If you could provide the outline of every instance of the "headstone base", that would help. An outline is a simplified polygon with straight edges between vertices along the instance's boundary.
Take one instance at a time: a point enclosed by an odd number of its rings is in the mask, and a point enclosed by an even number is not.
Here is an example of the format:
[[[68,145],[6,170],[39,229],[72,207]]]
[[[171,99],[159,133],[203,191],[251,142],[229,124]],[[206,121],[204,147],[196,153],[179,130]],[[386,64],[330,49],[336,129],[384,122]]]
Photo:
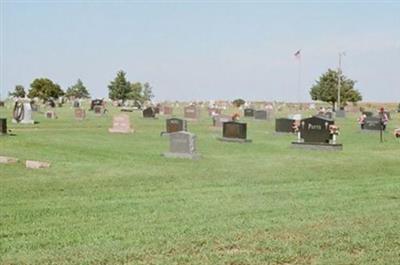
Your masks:
[[[117,133],[126,134],[133,133],[134,131],[133,129],[127,130],[122,130],[111,128],[109,128],[108,131],[110,133]]]
[[[230,142],[245,143],[251,143],[252,141],[251,139],[247,139],[235,138],[219,137],[216,138],[220,141]]]
[[[176,153],[166,152],[162,154],[162,155],[167,158],[174,158],[189,159],[196,160],[200,159],[200,155],[198,154],[194,154],[180,153]]]
[[[18,122],[14,119],[13,118],[12,123],[19,124],[33,124],[36,122],[32,120],[27,121],[25,120],[26,121],[23,120],[19,122]]]
[[[17,158],[11,157],[0,156],[0,164],[10,164],[17,163],[18,161],[18,159]]]
[[[360,132],[363,133],[380,133],[380,130],[375,130],[365,129],[361,129]],[[382,132],[385,133],[385,131]]]
[[[320,150],[335,151],[339,151],[343,150],[343,145],[341,144],[332,144],[316,143],[312,143],[296,142],[292,142],[292,148],[302,149],[315,150]]]

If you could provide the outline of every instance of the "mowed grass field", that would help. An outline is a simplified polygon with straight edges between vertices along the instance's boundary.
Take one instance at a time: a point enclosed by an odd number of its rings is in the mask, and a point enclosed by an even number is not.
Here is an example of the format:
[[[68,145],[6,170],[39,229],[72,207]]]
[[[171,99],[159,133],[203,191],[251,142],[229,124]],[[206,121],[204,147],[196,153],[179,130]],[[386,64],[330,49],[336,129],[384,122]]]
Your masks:
[[[254,141],[249,144],[226,143],[215,140],[221,131],[211,128],[211,120],[204,109],[200,122],[189,122],[188,129],[197,135],[197,148],[203,159],[196,161],[164,158],[160,154],[168,150],[168,138],[159,136],[165,128],[165,118],[150,120],[143,119],[140,112],[129,113],[136,132],[130,135],[108,134],[112,116],[119,111],[113,108],[105,117],[96,117],[89,111],[86,121],[74,121],[72,107],[57,109],[59,120],[46,120],[43,114],[35,113],[34,118],[41,123],[34,125],[14,125],[8,120],[9,127],[16,136],[0,137],[0,155],[17,157],[22,162],[9,165],[0,164],[0,264],[287,264],[400,264],[400,142],[392,136],[393,129],[400,124],[399,114],[394,113],[383,143],[379,143],[379,134],[359,132],[355,116],[337,120],[341,130],[339,141],[345,145],[342,152],[292,150],[289,143],[295,139],[295,135],[274,135],[274,121],[267,122],[248,120],[248,137]],[[28,170],[23,163],[26,159],[51,161],[50,169]],[[0,116],[10,118],[11,109],[0,108]],[[183,111],[175,109],[175,114],[180,117]]]

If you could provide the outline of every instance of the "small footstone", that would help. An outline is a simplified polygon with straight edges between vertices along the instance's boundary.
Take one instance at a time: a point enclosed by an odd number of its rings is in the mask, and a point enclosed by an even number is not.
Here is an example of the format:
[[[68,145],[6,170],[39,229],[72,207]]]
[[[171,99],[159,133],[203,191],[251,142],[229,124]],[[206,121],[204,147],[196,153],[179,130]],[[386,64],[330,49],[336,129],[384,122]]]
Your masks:
[[[26,168],[35,169],[48,168],[50,167],[50,163],[46,162],[37,161],[27,160],[26,163]]]
[[[0,164],[10,164],[18,162],[18,159],[13,157],[10,157],[0,156]]]

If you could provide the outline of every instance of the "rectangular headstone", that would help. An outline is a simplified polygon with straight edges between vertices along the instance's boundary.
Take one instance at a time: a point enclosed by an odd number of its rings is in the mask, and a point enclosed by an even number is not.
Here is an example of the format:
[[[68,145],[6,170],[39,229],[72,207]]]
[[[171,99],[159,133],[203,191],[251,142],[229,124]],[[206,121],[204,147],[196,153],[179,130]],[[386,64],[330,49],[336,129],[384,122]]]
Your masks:
[[[250,108],[246,108],[245,110],[244,108],[244,117],[254,117],[254,109]]]
[[[80,121],[85,119],[86,115],[86,111],[84,109],[80,108],[75,108],[74,111],[74,116],[76,120],[80,120]]]
[[[301,134],[301,136],[305,143],[329,143],[331,138],[330,125],[334,124],[333,120],[327,118],[316,116],[310,118],[304,119],[300,122],[299,130]]]
[[[99,116],[103,115],[104,114],[104,110],[103,106],[98,105],[94,105],[96,106],[93,106],[93,110],[96,115]]]
[[[134,131],[131,126],[129,118],[130,117],[126,114],[118,114],[120,115],[115,115],[113,118],[113,124],[112,128],[109,128],[109,132],[112,133],[133,133]]]
[[[295,121],[294,119],[282,118],[277,118],[279,119],[275,119],[275,130],[276,132],[285,133],[293,133],[294,131],[293,126]]]
[[[364,130],[368,130],[379,131],[381,130],[381,119],[378,117],[366,117],[364,121]]]
[[[170,133],[182,131],[187,131],[187,124],[186,120],[176,118],[166,119],[166,129],[167,133]]]
[[[55,111],[50,110],[45,113],[46,118],[51,119],[56,119],[57,117]]]
[[[0,164],[10,164],[18,162],[18,159],[13,157],[0,156]]]
[[[50,167],[50,163],[46,162],[38,161],[27,160],[25,164],[26,164],[26,168],[35,169],[49,168]]]
[[[143,110],[142,114],[143,112],[143,118],[155,118],[156,115],[155,110],[154,108],[150,107],[146,108],[145,110]]]
[[[199,109],[195,106],[188,106],[184,108],[184,118],[188,119],[195,120],[199,119],[200,113]]]
[[[169,106],[163,106],[163,114],[166,115],[172,115],[173,113],[173,108]]]
[[[196,148],[196,137],[194,134],[187,132],[181,131],[179,132],[175,132],[171,133],[169,138],[170,140],[169,152],[165,153],[164,152],[164,156],[169,157],[182,158],[186,158],[193,159],[198,158],[198,156]]]
[[[8,131],[7,133],[7,119],[5,118],[0,118],[0,136],[3,135],[7,135]]]
[[[256,110],[254,113],[254,119],[259,120],[267,120],[267,111],[265,110]]]
[[[241,123],[233,121],[229,121],[231,122],[227,122],[223,123],[223,137],[225,138],[242,139],[246,139],[247,137],[247,124],[245,123]]]
[[[232,121],[232,117],[228,115],[218,115],[213,117],[213,126],[216,127],[221,128],[223,127],[223,123],[225,122]]]

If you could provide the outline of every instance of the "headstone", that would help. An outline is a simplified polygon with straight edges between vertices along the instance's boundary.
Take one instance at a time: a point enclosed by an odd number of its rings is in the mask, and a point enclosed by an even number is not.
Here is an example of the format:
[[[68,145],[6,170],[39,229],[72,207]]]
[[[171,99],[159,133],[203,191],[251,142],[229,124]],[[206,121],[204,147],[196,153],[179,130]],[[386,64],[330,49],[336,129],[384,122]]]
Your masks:
[[[186,120],[176,118],[166,119],[166,132],[169,133],[177,132],[182,131],[187,131],[187,124]]]
[[[170,106],[163,106],[162,111],[163,109],[163,115],[172,115],[173,113],[173,108]]]
[[[25,164],[26,164],[26,168],[35,169],[49,168],[50,167],[50,163],[46,162],[38,161],[27,160]]]
[[[223,125],[223,133],[222,137],[218,138],[219,140],[224,141],[234,142],[238,142],[242,143],[251,142],[251,140],[247,139],[247,124],[234,121],[230,121],[228,122],[224,122]]]
[[[379,117],[371,116],[370,117],[366,117],[364,121],[364,130],[371,131],[380,131],[381,129],[381,119]]]
[[[342,144],[336,144],[335,139],[336,135],[332,135],[331,126],[334,126],[334,120],[325,117],[317,116],[301,120],[300,125],[298,129],[302,141],[292,142],[292,146],[298,148],[316,149],[331,150],[342,150]]]
[[[192,120],[196,120],[199,119],[200,113],[199,109],[195,106],[188,106],[184,108],[184,118]]]
[[[81,121],[85,119],[86,117],[86,111],[84,109],[80,108],[75,108],[74,112],[74,116],[76,120],[80,120]]]
[[[120,114],[113,117],[113,124],[112,128],[109,128],[109,132],[112,133],[133,133],[134,131],[131,126],[129,118],[130,117],[126,114]]]
[[[50,110],[45,113],[45,117],[49,119],[56,119],[57,117],[55,112],[51,110]]]
[[[213,117],[213,126],[216,127],[221,128],[223,127],[223,123],[225,122],[232,121],[232,117],[228,115],[218,115]]]
[[[80,104],[79,100],[74,100],[73,105],[74,108],[80,108]]]
[[[104,114],[104,110],[103,106],[99,105],[95,105],[93,108],[94,113],[98,116],[100,116]]]
[[[157,105],[154,109],[154,114],[160,114],[160,107],[158,106]]]
[[[4,101],[0,101],[0,107],[4,107],[5,106],[5,102]]]
[[[268,114],[267,116],[267,111],[265,110],[256,110],[254,113],[254,119],[259,120],[267,120]]]
[[[170,140],[169,152],[164,153],[164,156],[168,157],[177,158],[181,158],[196,159],[200,157],[197,153],[196,146],[196,136],[193,134],[188,132],[182,131],[178,132],[175,132],[171,133],[169,138]]]
[[[8,131],[7,133],[7,119],[5,118],[0,118],[0,136],[2,136],[7,135]]]
[[[8,164],[17,163],[18,161],[18,159],[13,157],[0,156],[0,164]]]
[[[244,108],[244,117],[254,117],[254,109],[250,108],[246,108],[245,110]]]
[[[149,107],[144,110],[143,111],[143,118],[155,118],[156,113],[155,112],[154,108],[150,107]]]
[[[284,118],[277,118],[279,119],[275,119],[275,132],[280,133],[293,133],[294,131],[294,125],[295,121],[294,119]]]
[[[32,111],[31,104],[29,100],[23,100],[25,101],[17,102],[16,102],[14,107],[13,114],[13,118],[12,122],[14,123],[27,124],[34,124],[34,122],[32,119]]]
[[[90,110],[94,110],[94,107],[97,106],[103,106],[103,100],[99,99],[95,99],[91,101],[91,103]]]
[[[344,118],[346,117],[346,113],[345,110],[339,109],[341,110],[336,110],[336,112],[335,116],[338,118]]]

